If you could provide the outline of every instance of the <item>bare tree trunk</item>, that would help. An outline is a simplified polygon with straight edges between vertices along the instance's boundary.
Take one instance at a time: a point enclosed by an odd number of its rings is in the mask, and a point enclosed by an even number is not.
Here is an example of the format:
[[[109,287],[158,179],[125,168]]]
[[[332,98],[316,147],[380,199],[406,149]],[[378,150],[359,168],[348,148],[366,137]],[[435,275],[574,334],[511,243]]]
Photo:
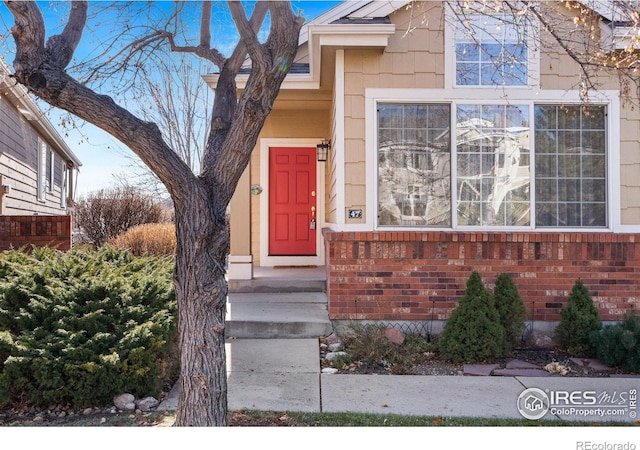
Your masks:
[[[225,316],[227,292],[225,269],[222,265],[229,250],[229,235],[224,215],[212,214],[209,199],[199,196],[192,196],[176,204],[177,248],[175,275],[176,296],[178,304],[178,326],[181,355],[180,396],[175,426],[227,426],[227,389],[225,343]]]

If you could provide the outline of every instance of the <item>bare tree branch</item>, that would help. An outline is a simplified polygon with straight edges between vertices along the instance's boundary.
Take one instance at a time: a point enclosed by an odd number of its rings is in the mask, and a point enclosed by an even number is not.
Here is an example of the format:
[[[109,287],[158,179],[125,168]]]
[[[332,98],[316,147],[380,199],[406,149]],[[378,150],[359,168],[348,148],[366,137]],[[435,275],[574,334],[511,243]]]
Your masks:
[[[253,12],[249,22],[250,27],[254,34],[257,34],[266,16],[269,7],[267,2],[256,2]],[[247,49],[243,41],[240,41],[228,61],[228,70],[237,73],[246,57]]]
[[[158,31],[157,35],[167,39],[173,52],[192,53],[210,61],[220,68],[223,65],[226,59],[218,50],[200,45],[198,46],[180,46],[176,45],[174,35],[167,31]]]
[[[260,65],[253,65],[246,86],[240,98],[229,130],[220,152],[215,152],[210,160],[205,159],[207,164],[202,173],[207,182],[220,194],[220,198],[229,201],[233,193],[227,189],[228,184],[236,185],[243,172],[238,167],[246,167],[264,122],[261,118],[268,115],[279,92],[281,84],[285,77],[297,51],[297,40],[290,40],[291,32],[297,37],[304,21],[302,17],[296,17],[288,2],[269,2],[271,29],[269,36],[263,48],[267,50],[256,50],[264,60]],[[243,34],[249,33],[245,25]],[[255,56],[251,55],[253,64]],[[263,95],[257,96],[260,91]]]
[[[250,56],[254,65],[262,61],[263,60],[263,56],[260,43],[257,36],[246,17],[245,12],[240,2],[231,0],[227,3],[235,24],[240,35],[241,40]]]
[[[211,119],[210,133],[202,160],[202,174],[206,179],[211,173],[210,168],[214,167],[223,144],[226,140],[229,129],[236,111],[237,104],[236,83],[235,78],[246,59],[247,47],[243,40],[239,40],[231,56],[221,68],[216,95],[214,101],[213,113]],[[256,35],[262,24],[268,11],[268,2],[256,2],[249,24],[254,35]],[[212,183],[211,178],[208,183]]]
[[[539,10],[535,6],[530,4],[527,0],[523,2],[548,33],[554,38],[556,42],[567,54],[571,58],[576,62],[577,62],[581,72],[583,81],[586,85],[587,89],[596,89],[597,85],[592,81],[590,72],[587,68],[591,65],[583,59],[584,57],[575,52],[559,34],[557,30],[546,20],[544,14],[541,14]]]
[[[12,34],[17,43],[16,56],[14,63],[16,70],[21,70],[24,65],[40,65],[46,60],[45,43],[45,29],[44,20],[37,6],[34,2],[4,1],[14,16],[15,24],[12,28]],[[33,45],[22,45],[31,41]]]
[[[46,49],[49,63],[58,68],[64,68],[69,64],[80,41],[87,18],[88,1],[77,1],[72,4],[69,19],[62,33],[51,37],[47,42]]]
[[[210,48],[211,44],[211,37],[210,26],[212,14],[212,6],[213,6],[211,1],[203,1],[202,6],[201,24],[200,33],[200,47],[206,48]]]

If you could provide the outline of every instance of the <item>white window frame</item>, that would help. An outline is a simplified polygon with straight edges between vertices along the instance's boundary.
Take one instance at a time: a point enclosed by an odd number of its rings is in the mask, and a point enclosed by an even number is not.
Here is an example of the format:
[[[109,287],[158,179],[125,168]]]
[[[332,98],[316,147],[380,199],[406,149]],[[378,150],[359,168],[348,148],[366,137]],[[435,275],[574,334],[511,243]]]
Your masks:
[[[48,146],[46,142],[40,138],[38,138],[37,163],[37,171],[36,190],[37,200],[42,203],[46,202],[47,186],[47,158]]]
[[[445,87],[449,89],[486,89],[493,90],[497,89],[504,90],[521,90],[539,87],[540,73],[540,55],[539,51],[540,45],[536,40],[536,36],[539,36],[539,30],[533,29],[533,25],[529,25],[527,32],[527,81],[522,85],[463,85],[457,86],[456,81],[456,28],[458,21],[456,14],[452,7],[445,8],[444,38],[445,82]]]
[[[62,178],[60,198],[60,208],[66,209],[67,205],[68,183],[68,168],[65,161],[61,161],[62,173]]]
[[[47,145],[47,158],[49,159],[48,163],[48,167],[46,168],[47,172],[47,190],[50,194],[54,192],[55,180],[55,153],[51,147]]]
[[[538,91],[515,89],[505,98],[497,98],[495,92],[474,87],[463,89],[397,89],[369,88],[365,90],[366,115],[365,120],[366,151],[367,207],[366,227],[371,230],[390,231],[407,231],[411,230],[444,231],[516,232],[521,231],[556,232],[615,231],[621,227],[620,194],[620,107],[618,91],[600,91],[592,94],[590,100],[592,104],[602,104],[607,106],[607,159],[607,226],[595,228],[551,227],[535,228],[535,175],[534,124],[533,117],[535,104],[580,104],[582,100],[578,91],[551,90],[545,91]],[[529,104],[530,123],[531,175],[531,218],[530,225],[526,227],[479,226],[465,227],[458,226],[456,213],[457,183],[453,174],[457,173],[456,137],[454,132],[451,133],[451,169],[452,227],[378,226],[378,183],[377,152],[378,148],[377,105],[382,102],[397,103],[450,103],[452,110],[451,118],[453,131],[455,129],[456,109],[457,104]]]

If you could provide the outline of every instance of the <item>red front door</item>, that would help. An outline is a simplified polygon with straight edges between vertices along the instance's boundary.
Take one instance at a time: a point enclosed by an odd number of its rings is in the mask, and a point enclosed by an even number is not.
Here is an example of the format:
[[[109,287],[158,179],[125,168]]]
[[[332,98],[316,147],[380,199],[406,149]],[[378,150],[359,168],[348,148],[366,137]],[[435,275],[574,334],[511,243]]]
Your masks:
[[[309,256],[316,255],[316,171],[315,148],[270,148],[269,153],[269,255],[274,256]]]

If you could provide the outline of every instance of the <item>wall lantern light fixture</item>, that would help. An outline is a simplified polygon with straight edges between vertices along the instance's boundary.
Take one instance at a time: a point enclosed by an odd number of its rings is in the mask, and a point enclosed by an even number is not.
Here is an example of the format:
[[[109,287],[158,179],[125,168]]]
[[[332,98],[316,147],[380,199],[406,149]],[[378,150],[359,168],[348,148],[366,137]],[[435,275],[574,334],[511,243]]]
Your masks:
[[[322,162],[328,161],[327,160],[329,150],[331,147],[331,141],[326,141],[324,138],[321,143],[316,145],[317,155],[317,161]]]

